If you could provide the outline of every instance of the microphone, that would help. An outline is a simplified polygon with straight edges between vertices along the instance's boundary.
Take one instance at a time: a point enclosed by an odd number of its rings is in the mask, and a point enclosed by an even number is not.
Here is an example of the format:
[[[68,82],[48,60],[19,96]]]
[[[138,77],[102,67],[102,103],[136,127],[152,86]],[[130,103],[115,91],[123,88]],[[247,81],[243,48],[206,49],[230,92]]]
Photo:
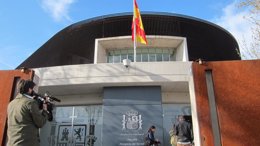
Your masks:
[[[44,96],[49,98],[49,99],[54,101],[61,102],[61,100],[55,97],[50,95],[47,93],[45,93]]]

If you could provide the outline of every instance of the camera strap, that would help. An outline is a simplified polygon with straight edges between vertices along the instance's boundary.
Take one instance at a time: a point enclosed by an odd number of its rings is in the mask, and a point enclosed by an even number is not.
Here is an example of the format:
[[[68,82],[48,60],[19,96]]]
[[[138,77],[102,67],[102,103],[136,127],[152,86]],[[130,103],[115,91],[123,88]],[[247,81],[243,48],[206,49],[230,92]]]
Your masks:
[[[22,95],[30,99],[34,99],[35,98],[31,96],[26,94],[24,94]]]

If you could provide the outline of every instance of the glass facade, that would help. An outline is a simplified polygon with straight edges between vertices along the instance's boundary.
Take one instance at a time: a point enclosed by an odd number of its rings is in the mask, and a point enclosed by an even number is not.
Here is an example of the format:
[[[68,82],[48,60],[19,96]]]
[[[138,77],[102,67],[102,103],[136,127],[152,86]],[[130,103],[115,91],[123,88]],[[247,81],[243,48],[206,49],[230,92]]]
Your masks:
[[[190,104],[163,104],[162,109],[163,107],[163,136],[164,146],[171,146],[170,141],[170,137],[169,132],[173,127],[173,126],[177,121],[177,117],[180,115],[185,115],[186,120],[189,121],[191,118],[191,109]]]
[[[54,114],[54,120],[46,124],[44,128],[42,128],[40,133],[41,139],[41,146],[102,146],[102,128],[103,120],[102,105],[93,105],[91,106],[72,106],[56,107]],[[163,139],[159,139],[164,142],[164,146],[170,146],[170,138],[169,131],[172,129],[173,125],[177,120],[178,115],[185,115],[189,117],[191,114],[191,108],[189,104],[162,104],[163,114]]]
[[[174,49],[166,48],[137,48],[136,50],[137,52],[136,57],[136,61],[139,62],[155,62],[170,61],[174,61],[175,59]],[[131,47],[131,49],[114,49],[116,50],[110,49],[107,53],[107,62],[110,63],[121,63],[124,59],[128,59],[132,61],[135,59],[133,57],[134,51]]]
[[[45,127],[41,129],[40,135],[41,139],[41,146],[92,146],[96,145],[97,146],[101,146],[101,138],[102,116],[102,106],[96,105],[98,106],[76,106],[56,107],[54,114],[54,119],[52,122],[48,122]]]

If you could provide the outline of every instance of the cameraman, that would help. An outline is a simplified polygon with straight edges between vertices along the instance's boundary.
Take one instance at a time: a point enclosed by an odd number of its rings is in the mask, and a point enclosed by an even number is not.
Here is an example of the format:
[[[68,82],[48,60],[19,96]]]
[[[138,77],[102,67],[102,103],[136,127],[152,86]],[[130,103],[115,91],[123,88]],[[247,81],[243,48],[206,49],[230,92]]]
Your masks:
[[[39,128],[43,127],[46,122],[48,118],[47,105],[43,103],[43,109],[41,110],[39,109],[39,105],[33,96],[33,89],[35,85],[34,81],[28,80],[20,80],[18,83],[18,92],[19,92],[15,99],[13,100],[9,103],[7,112],[8,116],[8,128],[7,132],[8,136],[8,141],[7,146],[40,146],[39,132]]]

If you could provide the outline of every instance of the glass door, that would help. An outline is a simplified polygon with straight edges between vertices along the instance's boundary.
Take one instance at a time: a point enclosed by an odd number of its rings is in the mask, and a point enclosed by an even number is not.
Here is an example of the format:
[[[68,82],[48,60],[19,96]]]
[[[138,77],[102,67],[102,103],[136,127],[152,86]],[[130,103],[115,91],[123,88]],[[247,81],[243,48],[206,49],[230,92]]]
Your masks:
[[[164,146],[173,146],[170,143],[170,130],[172,130],[174,124],[176,124],[178,116],[179,115],[185,115],[186,118],[187,116],[187,121],[191,120],[191,109],[190,104],[163,104],[163,118],[164,140]]]
[[[40,134],[41,142],[41,146],[101,146],[101,137],[102,115],[102,108],[101,104],[96,106],[76,106],[56,107],[54,114],[54,120],[51,122],[49,122],[41,129]]]

